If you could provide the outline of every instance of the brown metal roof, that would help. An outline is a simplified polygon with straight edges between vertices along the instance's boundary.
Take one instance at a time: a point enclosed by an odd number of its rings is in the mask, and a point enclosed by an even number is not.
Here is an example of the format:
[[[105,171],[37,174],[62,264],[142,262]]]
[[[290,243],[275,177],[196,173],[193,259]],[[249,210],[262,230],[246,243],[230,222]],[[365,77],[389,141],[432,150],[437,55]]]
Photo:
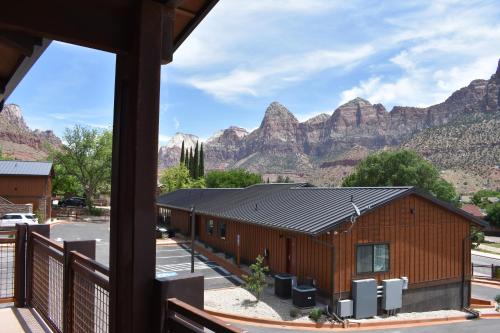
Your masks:
[[[69,2],[65,0],[32,1],[28,4],[22,0],[4,2],[0,6],[0,111],[2,105],[29,70],[48,46],[52,39],[116,53],[127,51],[131,22],[130,13],[136,9],[136,0],[83,0]],[[173,30],[174,50],[178,48],[215,5],[219,0],[155,0],[165,5],[165,11],[173,11],[175,18]]]

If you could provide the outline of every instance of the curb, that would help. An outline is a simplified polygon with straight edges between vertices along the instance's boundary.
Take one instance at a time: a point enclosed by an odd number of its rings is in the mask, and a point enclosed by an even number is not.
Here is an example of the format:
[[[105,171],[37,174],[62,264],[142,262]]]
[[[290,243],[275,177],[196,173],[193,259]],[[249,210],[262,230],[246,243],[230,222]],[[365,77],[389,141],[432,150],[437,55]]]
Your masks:
[[[500,260],[500,254],[491,254],[479,251],[474,250],[470,252],[472,253],[470,254],[482,257],[486,257],[487,258]]]
[[[486,314],[482,314],[481,313],[480,318],[487,319],[500,319],[500,313],[484,313]]]
[[[472,279],[471,282],[474,283],[487,284],[494,285],[500,287],[500,280],[481,279],[474,278],[476,279]]]
[[[206,312],[214,316],[224,320],[233,320],[248,324],[261,324],[273,326],[280,326],[281,328],[328,329],[338,329],[342,330],[370,328],[386,328],[409,326],[427,326],[430,324],[436,324],[454,322],[460,322],[472,319],[469,315],[424,319],[416,319],[385,321],[359,322],[348,322],[346,327],[343,327],[342,324],[336,323],[323,323],[301,322],[291,322],[268,319],[249,317],[232,314],[205,309]],[[500,313],[498,314],[486,314],[479,317],[481,318],[500,318]]]

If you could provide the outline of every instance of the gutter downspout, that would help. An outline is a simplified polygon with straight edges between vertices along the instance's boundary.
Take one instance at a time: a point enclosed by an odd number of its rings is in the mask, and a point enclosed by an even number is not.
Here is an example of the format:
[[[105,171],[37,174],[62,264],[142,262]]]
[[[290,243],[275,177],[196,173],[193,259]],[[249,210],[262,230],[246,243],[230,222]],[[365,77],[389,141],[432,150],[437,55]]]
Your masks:
[[[466,236],[462,241],[462,250],[463,254],[462,263],[462,276],[461,297],[461,306],[464,310],[465,308],[465,300],[464,302],[465,294],[465,280],[466,260],[466,247],[467,241],[470,241],[472,237],[471,229],[470,228],[470,223],[469,225],[469,235]],[[470,301],[470,297],[471,289],[469,285],[469,296],[468,298]]]

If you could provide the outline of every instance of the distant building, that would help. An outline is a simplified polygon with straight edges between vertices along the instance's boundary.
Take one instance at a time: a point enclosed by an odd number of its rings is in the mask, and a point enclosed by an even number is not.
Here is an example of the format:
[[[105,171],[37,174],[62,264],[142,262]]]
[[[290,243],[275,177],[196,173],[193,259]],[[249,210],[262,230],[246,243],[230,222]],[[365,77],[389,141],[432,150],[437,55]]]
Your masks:
[[[242,262],[253,262],[259,254],[265,256],[266,262],[273,273],[291,273],[300,279],[313,278],[317,287],[324,295],[332,295],[336,298],[351,298],[352,280],[374,278],[380,283],[385,279],[408,277],[409,289],[404,292],[402,312],[439,310],[443,309],[460,309],[469,304],[471,272],[469,235],[471,225],[486,226],[483,221],[462,210],[411,187],[339,188],[322,188],[308,187],[303,184],[260,184],[241,189],[185,189],[162,195],[156,200],[159,209],[168,211],[169,227],[189,236],[191,230],[190,209],[195,206],[195,234],[199,241],[233,257],[240,253]]]
[[[32,204],[34,213],[39,212],[45,220],[51,217],[51,202],[52,188],[53,166],[51,162],[14,161],[0,161],[0,196],[15,204]]]
[[[474,216],[478,218],[484,218],[485,214],[486,215],[482,209],[476,205],[472,204],[466,204],[462,206],[461,209]]]
[[[464,195],[460,197],[460,201],[465,204],[468,204],[472,202],[472,200],[471,196]]]
[[[488,197],[487,200],[489,203],[496,203],[500,202],[500,198],[498,197]]]

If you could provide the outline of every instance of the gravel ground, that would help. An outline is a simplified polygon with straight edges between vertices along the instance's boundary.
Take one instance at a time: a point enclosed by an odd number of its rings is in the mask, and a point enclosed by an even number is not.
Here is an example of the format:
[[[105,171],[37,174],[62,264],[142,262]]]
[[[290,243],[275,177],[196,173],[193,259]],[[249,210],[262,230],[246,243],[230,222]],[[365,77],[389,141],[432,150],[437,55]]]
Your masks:
[[[440,310],[436,311],[422,312],[398,313],[396,316],[382,317],[377,316],[369,319],[364,319],[358,320],[350,319],[351,322],[360,322],[383,321],[403,320],[422,319],[443,318],[450,317],[454,317],[459,316],[470,315],[469,313],[457,310]]]
[[[297,318],[290,317],[290,309],[297,309],[291,304],[291,300],[283,300],[272,295],[272,288],[268,288],[263,294],[260,301],[256,304],[256,298],[249,292],[243,288],[239,287],[236,288],[205,291],[205,308],[211,310],[240,315],[248,317],[261,318],[276,320],[309,322],[311,321],[308,317],[309,310],[302,310]]]

